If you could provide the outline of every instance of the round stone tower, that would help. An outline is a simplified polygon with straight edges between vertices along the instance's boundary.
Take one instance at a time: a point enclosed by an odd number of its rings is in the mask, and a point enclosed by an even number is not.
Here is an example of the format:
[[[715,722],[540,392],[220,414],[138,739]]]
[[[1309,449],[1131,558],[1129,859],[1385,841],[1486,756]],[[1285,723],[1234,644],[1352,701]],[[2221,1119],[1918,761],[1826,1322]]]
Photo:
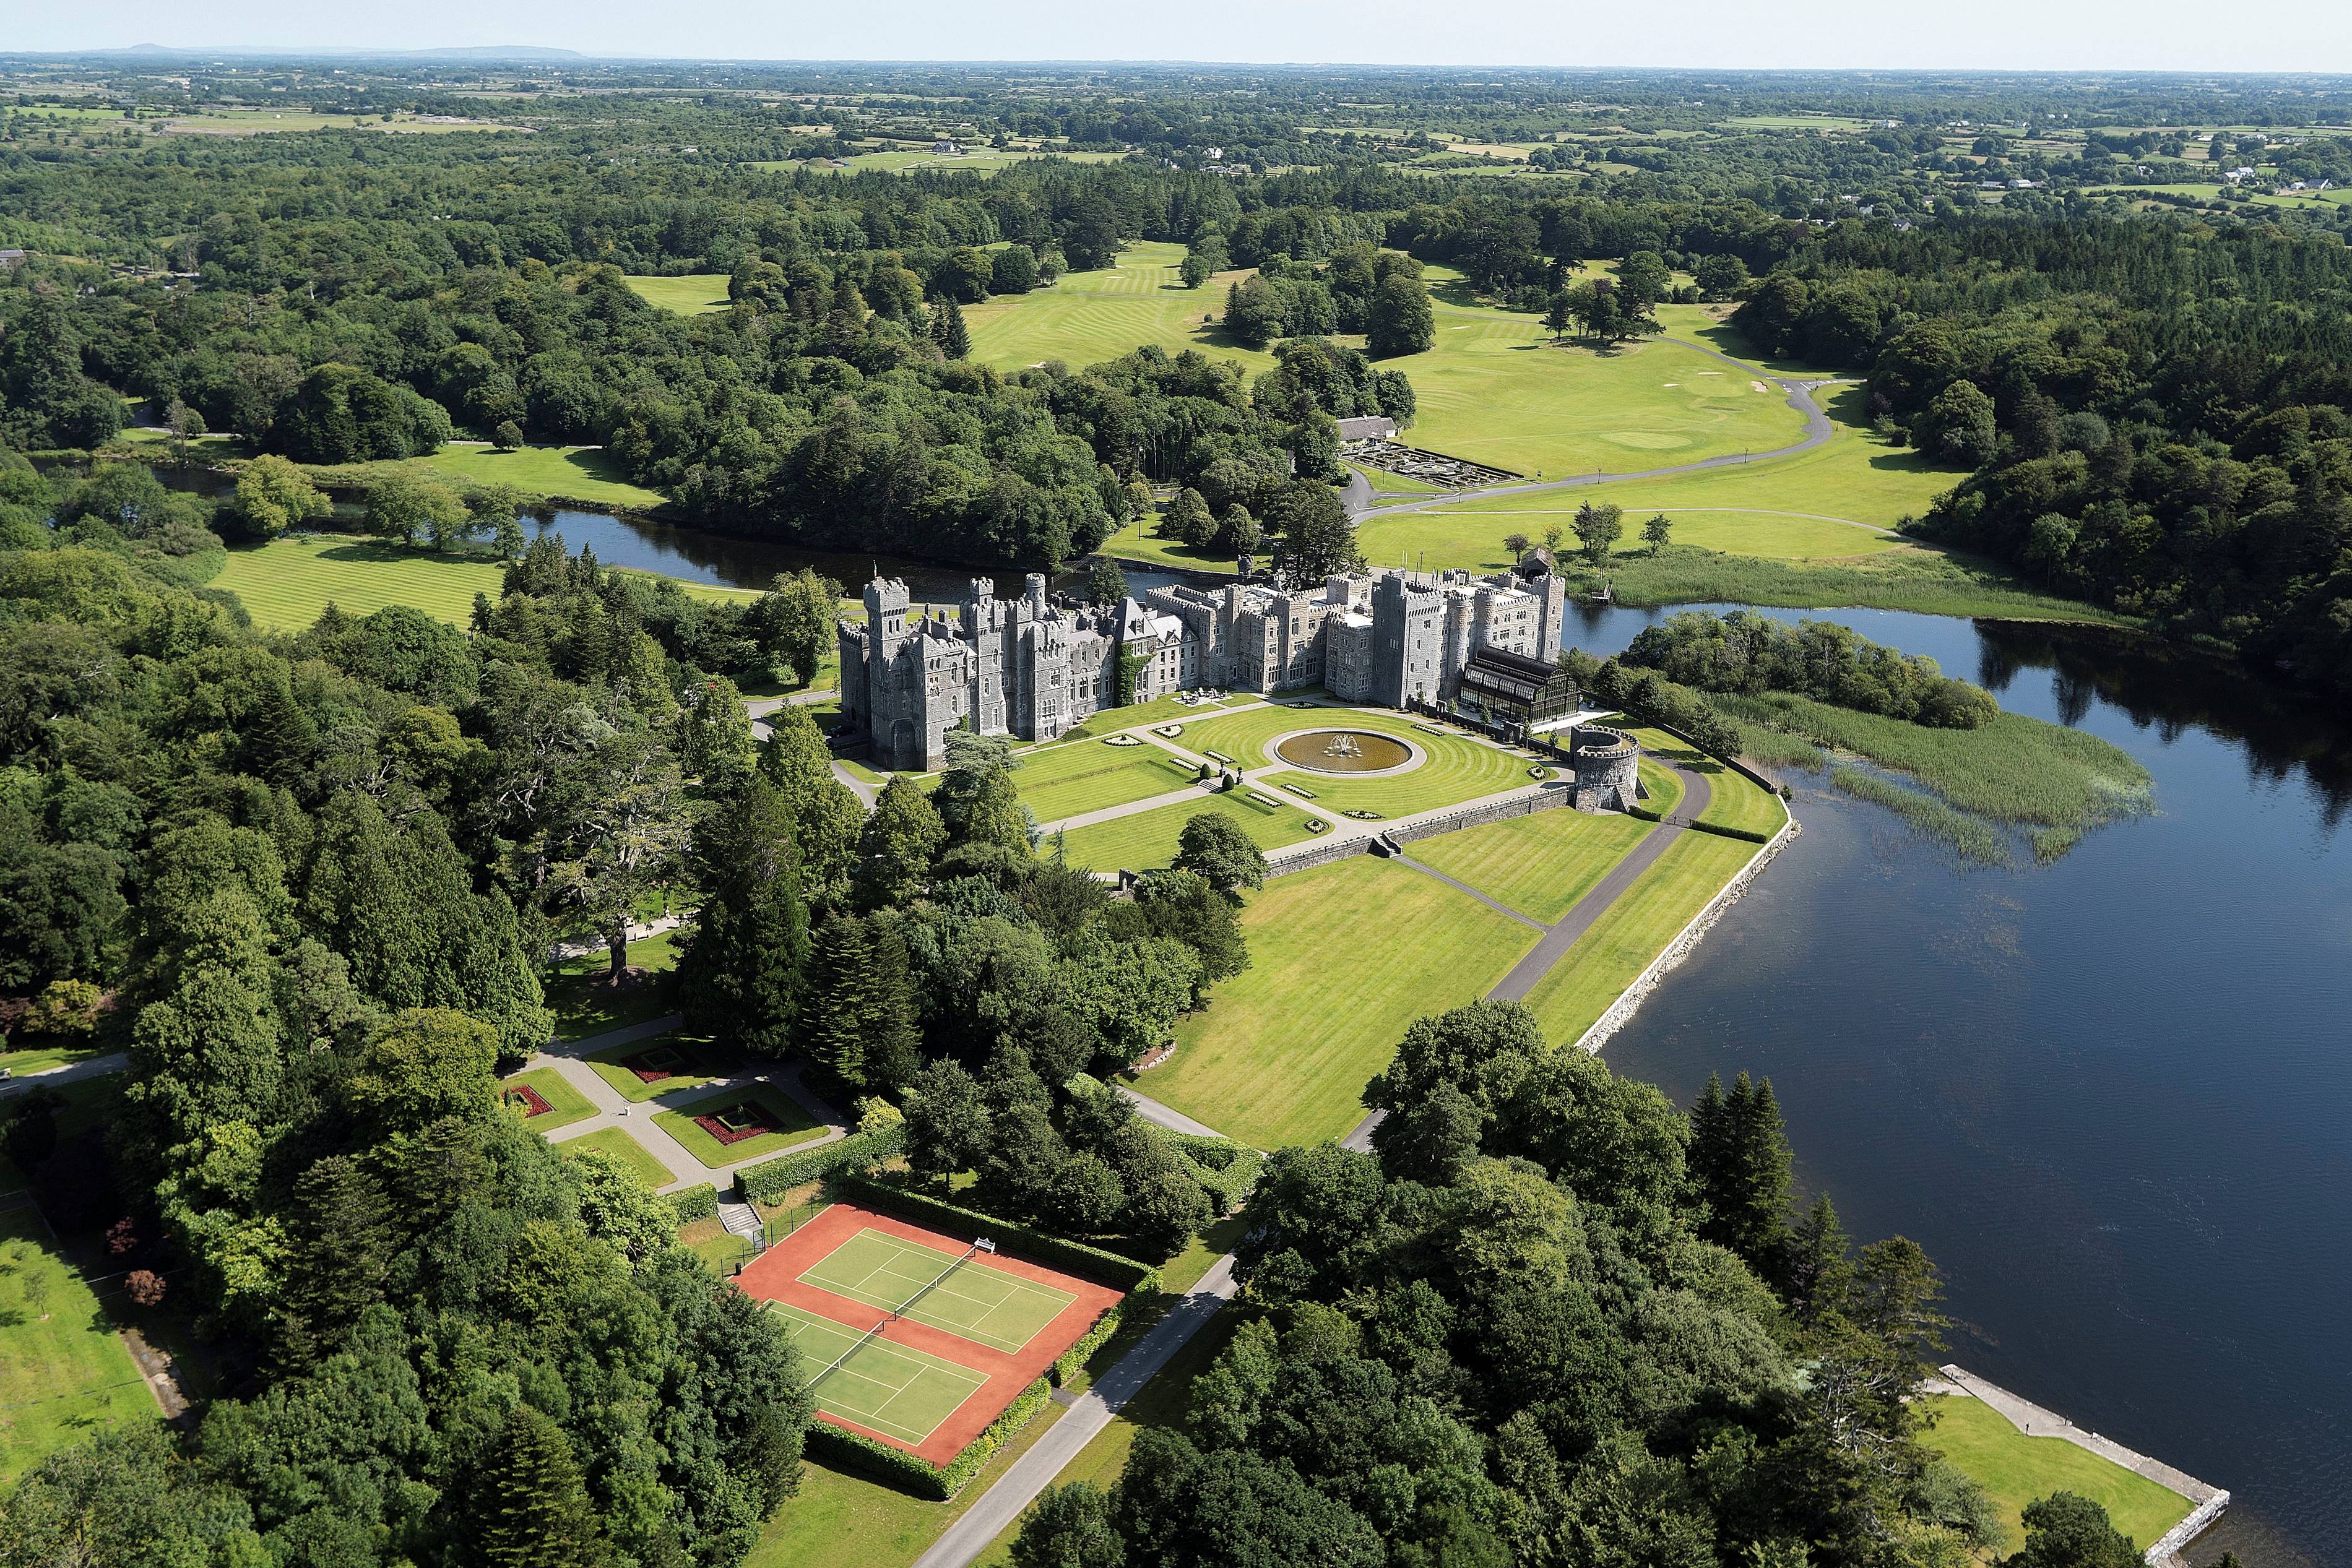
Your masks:
[[[1626,810],[1637,804],[1639,743],[1624,732],[1599,726],[1576,726],[1570,733],[1570,753],[1577,809],[1583,811]]]

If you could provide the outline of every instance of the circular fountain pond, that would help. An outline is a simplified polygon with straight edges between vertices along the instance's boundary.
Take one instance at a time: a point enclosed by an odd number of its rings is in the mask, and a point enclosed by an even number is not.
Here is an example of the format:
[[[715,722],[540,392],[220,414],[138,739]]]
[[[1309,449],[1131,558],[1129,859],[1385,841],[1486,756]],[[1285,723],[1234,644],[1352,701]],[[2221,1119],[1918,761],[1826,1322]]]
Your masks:
[[[1290,765],[1315,771],[1338,774],[1361,774],[1394,771],[1416,761],[1416,747],[1385,734],[1359,730],[1328,729],[1301,732],[1282,737],[1273,747],[1277,757]]]

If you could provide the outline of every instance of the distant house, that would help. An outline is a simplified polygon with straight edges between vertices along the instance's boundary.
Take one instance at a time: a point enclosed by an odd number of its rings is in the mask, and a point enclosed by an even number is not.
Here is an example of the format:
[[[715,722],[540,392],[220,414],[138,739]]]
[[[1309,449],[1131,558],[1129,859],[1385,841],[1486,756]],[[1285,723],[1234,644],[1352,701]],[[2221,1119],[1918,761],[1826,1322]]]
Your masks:
[[[961,144],[950,139],[941,138],[935,140],[931,151],[936,155],[963,155],[966,150]]]
[[[28,252],[20,248],[0,249],[0,270],[11,270],[26,262],[28,257]]]
[[[1337,420],[1339,439],[1343,442],[1393,439],[1398,432],[1394,419],[1384,416],[1362,416]]]
[[[1210,147],[1204,150],[1205,158],[1213,163],[1223,160],[1225,151],[1221,147]]]

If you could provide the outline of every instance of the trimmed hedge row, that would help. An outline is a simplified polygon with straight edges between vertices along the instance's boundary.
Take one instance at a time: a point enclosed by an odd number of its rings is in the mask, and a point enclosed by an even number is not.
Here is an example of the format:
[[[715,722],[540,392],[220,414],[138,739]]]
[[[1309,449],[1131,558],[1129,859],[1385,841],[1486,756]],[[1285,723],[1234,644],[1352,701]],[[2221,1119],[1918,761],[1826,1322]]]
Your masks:
[[[1024,1390],[987,1428],[944,1467],[934,1465],[914,1454],[819,1420],[808,1428],[806,1439],[810,1452],[929,1500],[945,1501],[954,1497],[1011,1437],[1027,1427],[1051,1397],[1052,1383],[1041,1377]]]
[[[718,1209],[718,1193],[713,1184],[706,1183],[690,1186],[669,1196],[668,1199],[681,1224],[715,1216]]]
[[[859,1166],[877,1164],[903,1152],[907,1136],[903,1123],[871,1133],[859,1134],[794,1155],[790,1155],[737,1172],[735,1178],[738,1191],[745,1201],[769,1201],[795,1186]]]
[[[857,1175],[845,1173],[836,1185],[841,1195],[912,1220],[948,1225],[960,1231],[976,1227],[1007,1250],[1038,1263],[1064,1269],[1129,1291],[1159,1288],[1159,1270],[1153,1266],[1109,1250],[1037,1231],[1029,1227]]]
[[[1194,1134],[1166,1133],[1190,1168],[1190,1173],[1210,1196],[1221,1217],[1235,1212],[1248,1197],[1263,1170],[1264,1157],[1258,1151],[1227,1139]]]
[[[1690,830],[1761,845],[1769,842],[1772,835],[1696,821],[1687,821],[1683,825]],[[1664,821],[1663,815],[1648,808],[1629,807],[1626,814],[1653,822]]]

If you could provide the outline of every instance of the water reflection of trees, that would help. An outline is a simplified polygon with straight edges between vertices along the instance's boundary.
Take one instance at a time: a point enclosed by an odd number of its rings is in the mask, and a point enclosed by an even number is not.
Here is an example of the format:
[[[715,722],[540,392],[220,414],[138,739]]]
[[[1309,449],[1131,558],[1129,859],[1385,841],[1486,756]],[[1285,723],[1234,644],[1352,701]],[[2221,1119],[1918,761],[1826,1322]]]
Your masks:
[[[2094,631],[1979,622],[1979,683],[1998,695],[2026,670],[2049,670],[2057,712],[2065,724],[2078,725],[2101,700],[2168,743],[2192,728],[2240,746],[2254,779],[2278,786],[2302,774],[2319,800],[2322,821],[2332,831],[2352,808],[2352,733],[2330,708],[2305,694],[2255,679],[2221,661],[2183,651],[2165,649]]]

